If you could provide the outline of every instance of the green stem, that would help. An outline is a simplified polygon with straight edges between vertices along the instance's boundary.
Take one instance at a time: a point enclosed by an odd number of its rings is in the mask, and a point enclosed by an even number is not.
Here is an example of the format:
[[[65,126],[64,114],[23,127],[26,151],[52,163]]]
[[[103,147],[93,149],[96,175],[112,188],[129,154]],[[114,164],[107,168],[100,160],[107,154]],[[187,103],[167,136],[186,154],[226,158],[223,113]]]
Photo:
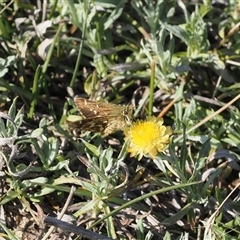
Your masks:
[[[151,116],[152,114],[153,106],[154,90],[155,73],[155,61],[152,61],[151,66],[151,70],[150,85],[150,91],[149,100],[148,111],[148,115]]]
[[[78,55],[75,67],[71,81],[69,86],[72,87],[74,86],[77,76],[79,69],[79,65],[80,67],[82,53],[84,41],[86,32],[87,22],[87,17],[85,19],[84,21],[82,33],[82,39],[80,43],[79,48]],[[65,120],[66,116],[65,113],[67,112],[68,106],[68,102],[67,100],[64,104],[63,110],[63,114],[61,120],[60,119],[60,124],[63,124]],[[90,5],[89,3],[86,12],[86,16],[87,16],[88,16]]]

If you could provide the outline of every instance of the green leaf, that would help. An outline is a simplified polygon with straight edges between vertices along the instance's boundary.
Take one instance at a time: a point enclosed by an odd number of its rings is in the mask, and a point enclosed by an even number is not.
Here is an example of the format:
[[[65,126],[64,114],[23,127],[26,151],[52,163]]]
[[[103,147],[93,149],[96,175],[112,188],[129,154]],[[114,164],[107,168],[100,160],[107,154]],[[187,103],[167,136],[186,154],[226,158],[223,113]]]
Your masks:
[[[9,190],[5,196],[4,195],[0,203],[2,205],[3,205],[9,202],[18,197],[19,197],[19,195],[16,191],[12,190],[10,190],[10,192]]]
[[[100,152],[98,148],[95,146],[87,142],[83,139],[82,140],[82,141],[87,148],[96,156],[100,156]]]
[[[123,11],[125,4],[126,0],[121,0],[111,13],[108,19],[104,24],[104,30],[106,30],[110,27],[111,27],[114,22],[119,18]]]
[[[0,58],[0,78],[2,78],[8,71],[9,66],[13,65],[15,62],[16,64],[17,58],[16,56],[7,56],[9,57],[4,58],[6,59]]]
[[[42,128],[38,128],[34,130],[33,130],[30,136],[32,138],[36,138],[40,137],[43,133],[43,129]]]

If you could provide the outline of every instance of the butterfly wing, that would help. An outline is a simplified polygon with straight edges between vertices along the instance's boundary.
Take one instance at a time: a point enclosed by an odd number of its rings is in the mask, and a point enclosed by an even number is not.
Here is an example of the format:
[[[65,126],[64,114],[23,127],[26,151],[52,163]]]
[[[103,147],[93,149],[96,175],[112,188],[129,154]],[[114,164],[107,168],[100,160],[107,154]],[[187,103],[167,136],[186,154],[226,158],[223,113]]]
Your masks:
[[[109,103],[97,102],[89,100],[82,98],[75,98],[75,102],[78,109],[81,115],[86,119],[93,118],[97,117],[97,118],[101,117],[110,116],[114,115],[115,110],[121,109],[123,107],[113,104]]]
[[[68,122],[70,130],[74,130],[73,129],[96,132],[100,132],[104,137],[120,129],[123,129],[127,121],[132,118],[133,109],[131,105],[125,106],[121,106],[109,103],[96,102],[82,98],[75,98],[75,102],[80,114],[84,118],[77,121],[72,122]]]

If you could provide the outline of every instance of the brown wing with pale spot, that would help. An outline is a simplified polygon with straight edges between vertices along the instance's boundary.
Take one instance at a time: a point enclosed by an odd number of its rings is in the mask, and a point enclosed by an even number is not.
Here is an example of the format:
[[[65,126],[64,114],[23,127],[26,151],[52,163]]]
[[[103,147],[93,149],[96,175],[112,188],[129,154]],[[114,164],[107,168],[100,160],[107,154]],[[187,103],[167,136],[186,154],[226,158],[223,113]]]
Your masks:
[[[77,121],[72,122],[68,121],[67,122],[70,130],[73,131],[86,131],[97,132],[101,132],[107,127],[108,123],[106,122],[102,122],[101,118],[87,118],[89,119],[84,119]],[[100,124],[97,123],[100,122]]]
[[[92,118],[101,116],[102,117],[112,115],[115,113],[113,112],[117,112],[121,111],[121,109],[125,107],[121,106],[119,106],[115,104],[99,102],[89,100],[82,98],[75,98],[75,102],[78,109],[81,115],[85,118]]]

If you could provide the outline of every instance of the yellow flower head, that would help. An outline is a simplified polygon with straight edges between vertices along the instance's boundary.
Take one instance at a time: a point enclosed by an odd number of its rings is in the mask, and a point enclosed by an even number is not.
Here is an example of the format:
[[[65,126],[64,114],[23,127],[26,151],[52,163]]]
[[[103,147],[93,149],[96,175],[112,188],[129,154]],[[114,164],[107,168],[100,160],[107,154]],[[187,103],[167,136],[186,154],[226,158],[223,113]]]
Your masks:
[[[138,160],[140,160],[144,155],[149,154],[152,159],[156,157],[157,153],[162,151],[169,143],[169,139],[172,134],[172,130],[171,127],[167,127],[163,125],[163,118],[158,118],[152,117],[145,121],[139,120],[132,124],[129,129],[124,131],[125,135],[125,141],[129,141],[128,151],[131,157],[138,155]]]

